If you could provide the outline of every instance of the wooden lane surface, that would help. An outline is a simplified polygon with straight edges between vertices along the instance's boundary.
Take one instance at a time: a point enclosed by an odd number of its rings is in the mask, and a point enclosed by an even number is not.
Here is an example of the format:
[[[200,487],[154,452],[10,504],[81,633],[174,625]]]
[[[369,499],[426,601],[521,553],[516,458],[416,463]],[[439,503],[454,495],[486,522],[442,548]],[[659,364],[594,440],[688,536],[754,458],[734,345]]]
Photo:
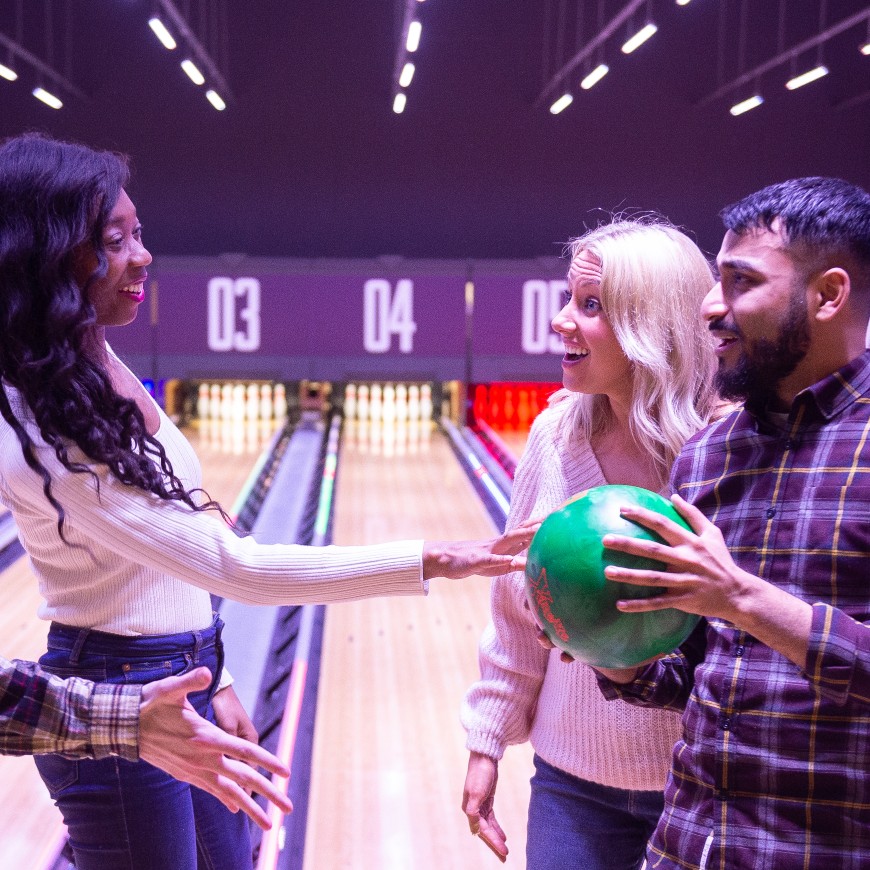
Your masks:
[[[3,809],[3,820],[0,824],[0,870],[29,870],[42,867],[51,858],[63,828],[59,812],[52,802],[29,757],[0,756],[0,805]],[[204,488],[228,510],[274,431],[274,425],[266,424],[257,436],[235,438],[232,431],[212,430],[195,424],[185,431],[202,462]],[[0,651],[7,658],[35,660],[44,652],[48,623],[35,617],[40,601],[36,581],[26,558],[21,558],[0,575]]]
[[[477,643],[489,615],[488,579],[474,578],[463,581],[433,580],[428,598],[396,598],[328,606],[317,714],[304,868],[362,870],[462,870],[501,866],[495,857],[469,833],[461,802],[467,759],[458,707],[467,688],[478,676]],[[343,448],[338,475],[335,543],[360,544],[399,538],[455,539],[493,536],[494,528],[442,435],[436,433],[412,455],[388,457],[363,453],[349,445]],[[509,747],[501,764],[495,812],[507,834],[513,867],[524,866],[525,824],[532,764],[530,746]]]
[[[525,449],[529,434],[527,430],[495,430],[497,434],[516,459],[518,461]]]

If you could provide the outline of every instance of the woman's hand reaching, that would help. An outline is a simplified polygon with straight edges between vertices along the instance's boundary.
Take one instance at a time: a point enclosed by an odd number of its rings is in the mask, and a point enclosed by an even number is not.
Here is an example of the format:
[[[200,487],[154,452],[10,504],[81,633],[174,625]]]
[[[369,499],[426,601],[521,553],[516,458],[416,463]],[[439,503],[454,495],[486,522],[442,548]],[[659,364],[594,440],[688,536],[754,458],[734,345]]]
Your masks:
[[[458,579],[472,575],[493,576],[525,569],[526,557],[518,555],[527,548],[541,521],[536,519],[527,521],[499,537],[487,540],[469,541],[425,542],[423,549],[423,575],[426,580],[436,577]]]

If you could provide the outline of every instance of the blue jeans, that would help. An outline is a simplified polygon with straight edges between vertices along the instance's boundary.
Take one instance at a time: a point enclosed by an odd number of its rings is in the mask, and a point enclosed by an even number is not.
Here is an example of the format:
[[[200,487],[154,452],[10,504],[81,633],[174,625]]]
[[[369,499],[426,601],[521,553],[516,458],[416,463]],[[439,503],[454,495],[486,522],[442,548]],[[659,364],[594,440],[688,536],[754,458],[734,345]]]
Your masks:
[[[247,818],[242,812],[234,814],[208,793],[178,781],[145,761],[131,762],[115,757],[98,760],[71,760],[59,755],[36,756],[36,767],[67,824],[77,870],[244,870],[252,867],[252,853]],[[48,638],[48,651],[39,661],[45,669],[62,677],[77,676],[100,682],[143,684],[205,665],[215,677],[209,689],[189,696],[190,703],[202,715],[214,722],[211,701],[223,663],[220,619],[216,616],[212,626],[201,631],[170,635],[128,637],[52,623]]]
[[[654,829],[663,809],[663,793],[657,792],[624,790],[582,780],[548,764],[535,754],[534,762],[536,771],[531,780],[527,841],[527,870],[636,870],[643,862],[646,842]]]

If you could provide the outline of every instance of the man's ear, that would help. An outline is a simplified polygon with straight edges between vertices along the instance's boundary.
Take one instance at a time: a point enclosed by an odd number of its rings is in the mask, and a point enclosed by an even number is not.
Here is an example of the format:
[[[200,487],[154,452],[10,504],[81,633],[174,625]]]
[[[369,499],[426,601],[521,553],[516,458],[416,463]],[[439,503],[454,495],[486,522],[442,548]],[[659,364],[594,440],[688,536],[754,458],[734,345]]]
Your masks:
[[[850,277],[847,271],[840,267],[833,267],[824,271],[814,278],[811,283],[811,289],[816,305],[815,318],[820,321],[827,322],[831,320],[844,309],[851,295],[851,284]]]

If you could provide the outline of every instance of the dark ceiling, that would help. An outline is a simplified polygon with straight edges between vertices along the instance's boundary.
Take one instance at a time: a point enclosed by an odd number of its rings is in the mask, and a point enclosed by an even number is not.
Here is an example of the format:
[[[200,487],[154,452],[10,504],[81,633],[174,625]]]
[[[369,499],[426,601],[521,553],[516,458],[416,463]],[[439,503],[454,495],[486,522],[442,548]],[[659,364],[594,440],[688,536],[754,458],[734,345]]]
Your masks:
[[[16,84],[0,80],[0,136],[32,129],[130,153],[136,173],[132,190],[152,253],[182,255],[242,252],[252,255],[319,257],[522,257],[559,254],[564,241],[612,210],[657,210],[693,231],[707,251],[719,247],[718,209],[764,184],[798,175],[835,174],[870,188],[870,59],[857,50],[867,38],[867,24],[851,28],[824,46],[824,61],[831,71],[825,79],[791,93],[782,86],[792,70],[787,64],[758,79],[766,104],[736,119],[727,110],[745,91],[704,103],[720,83],[818,32],[820,1],[829,26],[870,7],[854,0],[698,0],[682,7],[671,0],[649,0],[660,32],[630,57],[619,53],[625,27],[608,42],[604,52],[611,73],[594,89],[582,93],[571,75],[574,103],[557,117],[537,102],[545,79],[590,36],[600,3],[609,18],[626,0],[427,0],[417,5],[424,28],[407,110],[393,114],[391,86],[403,0],[229,0],[225,74],[235,99],[224,113],[215,112],[179,69],[177,55],[162,48],[147,26],[151,0],[25,0],[29,11],[54,9],[55,62],[89,99],[64,95],[65,108],[53,112],[30,97],[26,73]],[[39,29],[28,20],[22,41],[43,58]],[[11,2],[2,3],[0,33],[16,36]],[[813,50],[796,60],[797,72],[816,62]],[[586,30],[578,35],[573,24],[582,9]]]

